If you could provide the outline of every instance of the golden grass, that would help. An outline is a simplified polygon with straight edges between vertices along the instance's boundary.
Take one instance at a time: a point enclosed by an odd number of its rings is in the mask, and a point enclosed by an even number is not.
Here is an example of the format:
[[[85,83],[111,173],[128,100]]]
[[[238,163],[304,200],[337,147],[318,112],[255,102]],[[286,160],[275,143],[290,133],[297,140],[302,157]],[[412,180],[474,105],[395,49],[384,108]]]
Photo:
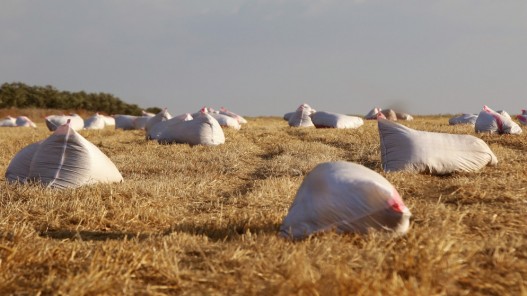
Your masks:
[[[62,191],[0,183],[0,294],[54,294],[77,295],[162,294],[365,295],[479,295],[527,295],[527,174],[524,168],[527,161],[527,141],[525,136],[476,135],[486,141],[499,159],[498,167],[487,167],[475,174],[456,174],[443,177],[405,173],[383,173],[380,167],[379,138],[375,120],[355,130],[313,129],[291,129],[281,118],[253,117],[240,131],[226,130],[226,144],[216,147],[190,147],[186,145],[162,145],[144,140],[144,132],[107,129],[102,131],[81,131],[82,135],[95,144],[112,159],[123,175],[125,182],[121,184],[101,185]],[[410,232],[405,237],[394,237],[385,233],[372,233],[365,236],[328,233],[295,243],[277,237],[278,228],[305,174],[319,163],[333,160],[344,160],[360,163],[382,174],[396,187],[413,214]],[[3,173],[11,159],[22,147],[50,135],[42,121],[36,120],[39,128],[0,128],[0,168]],[[474,135],[473,127],[448,127],[448,117],[421,117],[404,124],[416,129]]]

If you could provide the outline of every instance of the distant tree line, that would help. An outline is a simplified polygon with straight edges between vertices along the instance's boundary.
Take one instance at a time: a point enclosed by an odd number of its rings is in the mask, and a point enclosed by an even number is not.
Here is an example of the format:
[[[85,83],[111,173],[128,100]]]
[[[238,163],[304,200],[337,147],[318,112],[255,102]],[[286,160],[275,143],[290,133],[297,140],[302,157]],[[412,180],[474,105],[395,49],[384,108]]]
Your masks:
[[[58,109],[80,109],[97,112],[103,112],[109,114],[123,114],[140,115],[143,109],[135,104],[128,104],[111,94],[105,93],[87,93],[83,91],[78,92],[60,91],[50,85],[42,86],[29,86],[20,82],[4,83],[0,88],[0,108],[9,108],[13,107],[20,108],[35,108]],[[149,112],[159,112],[160,108],[152,107],[145,110]]]

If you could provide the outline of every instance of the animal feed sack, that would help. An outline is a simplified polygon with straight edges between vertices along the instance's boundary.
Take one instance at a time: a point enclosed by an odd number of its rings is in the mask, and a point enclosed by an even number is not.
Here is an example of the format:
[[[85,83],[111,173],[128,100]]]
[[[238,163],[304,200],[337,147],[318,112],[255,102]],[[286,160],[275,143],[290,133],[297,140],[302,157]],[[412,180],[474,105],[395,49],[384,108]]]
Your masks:
[[[106,125],[104,116],[100,115],[97,113],[92,116],[88,118],[84,121],[84,129],[104,129],[105,125]]]
[[[478,117],[478,115],[474,114],[470,114],[464,113],[464,114],[450,118],[449,121],[449,125],[458,125],[462,124],[471,125],[475,125],[475,123]]]
[[[316,128],[339,128],[343,129],[345,128],[349,128],[353,129],[362,126],[364,122],[361,118],[354,116],[350,116],[342,114],[319,111],[318,112],[311,114],[311,119]]]
[[[510,115],[504,111],[497,112],[493,110],[486,106],[484,106],[482,111],[479,114],[477,119],[475,123],[475,131],[478,133],[486,133],[509,134],[521,134],[522,130],[519,125],[512,121]]]
[[[185,143],[191,145],[202,145],[213,146],[225,143],[225,137],[222,129],[217,120],[205,113],[202,113],[190,121],[175,122],[175,121],[165,127],[159,134],[157,138],[159,143]]]
[[[315,110],[311,108],[308,104],[301,104],[297,109],[293,115],[289,118],[288,122],[289,126],[294,127],[310,127],[314,126],[310,116],[311,114],[315,113]]]
[[[71,128],[75,130],[76,131],[82,130],[84,127],[84,120],[79,115],[75,114],[70,114],[72,115],[52,115],[45,117],[45,121],[46,125],[50,131],[54,131],[59,127],[67,123],[69,119]]]
[[[185,113],[187,114],[182,114],[174,117],[168,120],[159,122],[151,127],[147,132],[147,139],[157,140],[162,131],[166,128],[180,122],[192,120],[193,119],[192,115],[189,114],[191,113]]]
[[[25,183],[29,181],[38,182],[47,187],[58,188],[72,188],[97,183],[121,182],[123,178],[118,170],[111,160],[94,145],[75,131],[69,122],[57,128],[53,134],[44,140],[27,146],[17,153],[11,161],[6,172],[6,179],[10,182],[16,182]]]
[[[388,230],[400,234],[405,234],[409,226],[410,211],[404,204],[396,189],[381,175],[361,165],[348,162],[326,162],[318,165],[305,177],[285,218],[280,228],[280,235],[287,238],[295,239],[302,239],[312,234],[333,230],[339,233],[366,233],[370,230]]]
[[[380,137],[380,143],[382,166],[385,171],[406,171],[420,173],[428,173],[440,175],[456,172],[474,172],[489,164],[492,165],[497,165],[497,158],[484,141],[474,136],[420,131],[414,130],[397,123],[382,119],[378,119],[378,126]]]

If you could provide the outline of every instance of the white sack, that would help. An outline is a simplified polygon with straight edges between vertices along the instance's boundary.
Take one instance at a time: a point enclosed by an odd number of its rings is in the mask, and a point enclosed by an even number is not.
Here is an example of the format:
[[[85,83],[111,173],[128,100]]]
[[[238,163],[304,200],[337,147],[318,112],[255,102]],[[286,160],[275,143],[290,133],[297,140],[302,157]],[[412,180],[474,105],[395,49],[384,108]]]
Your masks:
[[[16,121],[16,119],[12,117],[8,116],[0,120],[0,127],[15,127],[17,126]]]
[[[333,230],[339,233],[366,233],[370,230],[389,230],[399,234],[405,234],[409,226],[410,211],[404,204],[396,189],[383,177],[377,173],[361,165],[348,162],[326,162],[318,165],[305,177],[285,218],[280,228],[280,235],[292,239],[301,239],[315,233]]]
[[[139,117],[138,116],[128,115],[116,115],[114,116],[115,122],[115,129],[131,130],[135,130],[134,124],[135,120]]]
[[[311,119],[316,128],[357,128],[363,125],[364,123],[362,119],[358,117],[335,113],[319,111],[318,112],[311,114]]]
[[[240,123],[234,118],[230,116],[224,114],[216,113],[209,113],[211,116],[217,120],[221,127],[225,127],[232,128],[238,130],[241,128]]]
[[[370,120],[376,120],[377,118],[377,114],[383,109],[376,107],[375,107],[367,113],[364,117],[365,119]]]
[[[116,125],[115,118],[111,116],[107,116],[103,115],[104,120],[105,122],[105,126],[114,126]]]
[[[283,118],[285,121],[289,121],[289,120],[294,113],[295,115],[295,112],[287,112],[289,113],[285,113],[283,117]]]
[[[148,133],[151,128],[155,125],[161,122],[169,120],[173,117],[171,115],[168,111],[166,107],[163,110],[158,113],[154,116],[149,118],[146,123],[144,127],[144,128],[146,132],[147,136],[146,138],[149,139]]]
[[[135,118],[133,122],[133,129],[138,130],[145,129],[147,123],[149,119],[150,119],[154,116],[139,116]]]
[[[52,115],[45,117],[46,126],[47,126],[50,131],[54,131],[60,126],[65,124],[70,120],[70,127],[76,131],[82,130],[84,127],[84,120],[77,114],[72,114],[70,115]]]
[[[238,121],[238,123],[242,124],[246,124],[247,122],[247,120],[241,116],[223,107],[221,107],[219,111],[220,114],[223,114],[232,117]]]
[[[397,116],[395,111],[391,109],[382,109],[381,112],[385,117],[387,120],[396,121],[397,121]]]
[[[189,121],[193,119],[191,115],[189,113],[185,113],[174,117],[168,120],[159,122],[153,126],[147,131],[146,138],[149,139],[153,140],[157,140],[162,131],[169,126],[173,125],[177,123],[185,121]]]
[[[212,117],[208,114],[203,113],[192,120],[180,122],[175,122],[169,125],[159,134],[158,141],[161,143],[186,143],[192,145],[206,145],[211,146],[225,143],[225,139],[223,131],[217,120]]]
[[[467,124],[468,125],[475,125],[478,115],[472,114],[466,114],[466,113],[461,115],[453,117],[449,119],[449,125]]]
[[[294,127],[309,127],[314,126],[310,116],[312,114],[316,112],[307,104],[303,104],[299,106],[295,112],[290,118],[288,122],[289,126]]]
[[[475,131],[478,133],[483,132],[503,134],[521,134],[522,130],[520,126],[511,120],[509,115],[506,112],[501,114],[493,110],[486,106],[484,106],[482,111],[479,114],[477,119],[475,123]]]
[[[35,128],[36,126],[36,124],[31,121],[28,117],[24,116],[18,116],[16,119],[16,125],[20,127],[31,127]]]
[[[380,137],[382,166],[385,171],[396,171],[421,172],[441,175],[456,172],[475,172],[487,165],[497,165],[497,159],[486,143],[482,140],[474,136],[420,131],[414,130],[399,124],[382,119],[378,119],[378,125]]]
[[[517,118],[521,124],[526,125],[527,125],[527,114],[523,114],[521,115],[517,115]]]
[[[398,120],[402,120],[411,121],[414,119],[410,114],[402,112],[396,112],[396,116]]]
[[[100,115],[97,113],[92,116],[88,118],[84,121],[84,129],[104,129],[105,125],[105,121],[104,116]]]
[[[111,160],[94,145],[71,128],[70,124],[66,124],[57,128],[55,132],[46,139],[38,143],[32,144],[23,149],[13,158],[8,167],[6,174],[6,178],[10,181],[36,181],[47,187],[62,188],[72,188],[101,182],[105,183],[112,182],[122,182],[122,176]]]

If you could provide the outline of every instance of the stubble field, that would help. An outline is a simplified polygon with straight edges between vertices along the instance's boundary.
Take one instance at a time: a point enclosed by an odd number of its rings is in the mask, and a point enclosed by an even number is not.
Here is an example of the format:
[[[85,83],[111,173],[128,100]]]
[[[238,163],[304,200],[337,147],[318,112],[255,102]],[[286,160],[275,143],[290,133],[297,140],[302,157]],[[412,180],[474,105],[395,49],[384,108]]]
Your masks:
[[[318,295],[527,295],[527,142],[525,134],[519,135],[479,135],[469,126],[448,126],[448,116],[417,117],[414,121],[402,124],[421,130],[476,135],[484,140],[498,157],[498,165],[473,174],[456,174],[445,176],[405,173],[383,173],[380,163],[379,138],[376,121],[368,121],[358,129],[351,130],[291,128],[279,117],[248,118],[249,122],[238,131],[225,130],[226,144],[215,147],[158,144],[144,139],[144,131],[123,131],[110,128],[100,131],[80,131],[82,135],[101,149],[116,165],[124,177],[124,183],[99,185],[70,190],[54,190],[33,186],[12,185],[5,182],[4,173],[12,157],[25,146],[50,135],[42,120],[36,120],[38,128],[0,128],[0,294],[43,295],[54,294],[75,295],[122,294],[161,295],[165,294]],[[385,233],[372,233],[363,236],[328,233],[297,242],[288,241],[277,236],[279,227],[305,175],[319,163],[335,160],[356,162],[379,172],[395,186],[412,213],[411,228],[406,236],[398,237]]]

